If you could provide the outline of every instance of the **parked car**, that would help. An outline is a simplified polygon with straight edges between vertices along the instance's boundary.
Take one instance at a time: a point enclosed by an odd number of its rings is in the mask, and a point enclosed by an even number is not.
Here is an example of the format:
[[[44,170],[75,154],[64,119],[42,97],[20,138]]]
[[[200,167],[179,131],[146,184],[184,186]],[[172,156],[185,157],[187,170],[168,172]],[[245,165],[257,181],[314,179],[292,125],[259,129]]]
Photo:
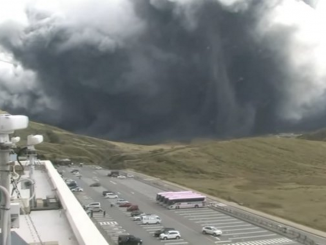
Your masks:
[[[84,207],[87,213],[92,212],[90,211],[97,212],[102,212],[103,210],[101,208],[101,203],[99,202],[92,202],[85,206]]]
[[[133,217],[133,221],[141,221],[142,219],[142,217],[147,216],[152,214],[147,214],[143,213],[139,215]]]
[[[105,191],[103,191],[102,194],[104,197],[107,193],[111,193],[114,194],[114,192],[107,190]]]
[[[112,171],[108,173],[107,176],[112,177],[118,177],[119,175],[119,171]]]
[[[91,184],[90,187],[98,187],[102,185],[98,182]]]
[[[162,240],[178,239],[182,238],[181,237],[181,235],[179,231],[173,230],[169,230],[171,231],[167,231],[164,233],[160,234],[159,238]]]
[[[81,187],[77,187],[70,190],[73,192],[83,192],[83,189]]]
[[[142,211],[138,209],[139,210],[132,211],[131,213],[131,217],[138,216],[144,213]]]
[[[99,207],[88,207],[90,208],[86,208],[86,212],[89,213],[92,211],[95,212],[103,212],[103,210]]]
[[[202,233],[205,234],[209,234],[211,235],[218,236],[222,235],[222,230],[220,230],[213,226],[204,226],[202,229]]]
[[[136,237],[132,235],[119,235],[118,240],[118,244],[121,245],[142,245],[143,242],[142,239]]]
[[[118,195],[111,193],[107,193],[105,196],[105,198],[111,199],[115,199],[118,198]]]
[[[162,221],[160,217],[156,215],[145,215],[147,216],[142,216],[141,220],[142,224],[148,225],[151,224],[161,224]]]
[[[138,205],[130,205],[132,206],[128,207],[126,211],[129,212],[135,211],[139,210],[139,209]]]
[[[119,207],[130,207],[132,204],[130,202],[126,202],[125,203],[121,203],[120,202]]]
[[[119,204],[117,205],[125,203],[129,203],[130,202],[124,199],[119,199],[119,197],[116,201],[116,204]]]
[[[118,176],[117,177],[117,178],[122,179],[126,179],[126,176],[124,175],[120,175]]]
[[[130,178],[134,178],[134,175],[130,174],[127,174],[127,177]]]
[[[85,208],[96,207],[102,208],[101,207],[101,203],[99,202],[93,202],[91,203],[87,204],[89,205],[85,205]]]
[[[163,228],[159,230],[156,230],[154,233],[154,237],[158,237],[163,233],[170,231],[175,230],[175,228]]]
[[[101,170],[103,168],[99,166],[94,167],[98,170]]]

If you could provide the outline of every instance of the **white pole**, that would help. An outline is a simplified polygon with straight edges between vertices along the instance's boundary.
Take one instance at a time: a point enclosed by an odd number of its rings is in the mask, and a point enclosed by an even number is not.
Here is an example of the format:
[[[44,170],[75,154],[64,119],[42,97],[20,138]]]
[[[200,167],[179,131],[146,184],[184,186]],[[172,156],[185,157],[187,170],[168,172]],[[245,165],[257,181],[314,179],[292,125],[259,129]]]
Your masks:
[[[0,145],[1,149],[0,150],[0,186],[3,186],[9,193],[10,191],[10,164],[9,166],[10,158],[10,149],[9,147],[4,145]],[[9,209],[7,210],[6,198],[4,198],[4,192],[1,192],[1,200],[0,204],[2,208],[0,213],[1,215],[1,228],[2,238],[6,240],[6,244],[5,242],[4,245],[10,245],[11,243],[11,219],[7,217],[9,216],[10,218],[10,211]],[[9,198],[9,202],[10,204],[10,200]],[[10,205],[9,203],[9,207],[10,209]]]
[[[31,180],[35,181],[34,179],[35,161],[35,154],[34,156],[35,148],[33,147],[28,147],[29,153],[30,171],[29,175]],[[34,200],[35,192],[35,185],[31,185],[30,189],[31,193],[30,192],[31,198],[31,207],[34,208],[35,206],[35,198]]]

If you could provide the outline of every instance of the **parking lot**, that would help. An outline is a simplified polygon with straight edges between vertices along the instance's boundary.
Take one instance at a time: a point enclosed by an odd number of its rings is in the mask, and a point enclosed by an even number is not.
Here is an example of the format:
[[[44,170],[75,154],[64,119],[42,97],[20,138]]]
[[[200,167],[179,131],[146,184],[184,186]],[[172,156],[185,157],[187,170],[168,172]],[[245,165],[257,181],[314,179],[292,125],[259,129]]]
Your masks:
[[[157,244],[176,245],[191,244],[195,245],[200,244],[208,244],[253,245],[297,245],[298,243],[282,236],[254,225],[208,208],[168,210],[155,203],[156,193],[163,191],[161,190],[131,178],[121,179],[107,177],[108,170],[97,170],[88,166],[84,166],[80,171],[82,175],[81,180],[69,173],[70,168],[65,169],[65,177],[76,179],[78,185],[84,189],[84,192],[75,194],[83,204],[87,204],[93,201],[101,202],[103,210],[107,210],[104,218],[102,213],[94,213],[93,217],[94,221],[98,223],[105,232],[116,241],[119,234],[131,234],[142,239],[144,243],[153,245]],[[126,212],[126,208],[112,207],[110,205],[111,201],[102,196],[103,190],[109,190],[117,193],[120,197],[138,205],[143,212],[160,215],[163,224],[153,225],[143,225],[138,222],[131,219],[129,212]],[[153,237],[153,232],[163,227],[172,227],[181,232],[181,239],[175,240],[159,240]],[[207,225],[212,225],[222,230],[224,234],[220,237],[216,237],[209,235],[203,235],[201,232],[202,227]],[[89,187],[89,185],[97,181],[101,183],[101,187]]]

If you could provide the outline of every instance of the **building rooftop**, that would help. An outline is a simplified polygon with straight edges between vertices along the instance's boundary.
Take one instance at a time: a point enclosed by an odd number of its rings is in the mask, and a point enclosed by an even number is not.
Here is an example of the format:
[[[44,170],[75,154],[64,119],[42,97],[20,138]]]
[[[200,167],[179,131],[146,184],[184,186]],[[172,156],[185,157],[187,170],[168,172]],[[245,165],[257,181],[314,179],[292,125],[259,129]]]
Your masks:
[[[50,182],[49,177],[43,166],[36,166],[34,173],[35,187],[35,198],[40,201],[37,204],[37,208],[32,208],[30,214],[21,214],[19,220],[19,229],[11,229],[14,231],[28,244],[32,243],[51,242],[56,242],[61,245],[78,245],[77,241],[66,217],[64,213],[64,210],[55,206],[53,208],[49,207],[46,207],[46,201],[48,197],[55,197],[55,189]],[[29,190],[22,188],[23,183],[19,183],[18,188],[22,198],[28,198],[30,194]],[[21,179],[29,177],[29,167],[25,165],[25,173],[21,177]],[[17,198],[17,194],[15,193],[13,198]]]

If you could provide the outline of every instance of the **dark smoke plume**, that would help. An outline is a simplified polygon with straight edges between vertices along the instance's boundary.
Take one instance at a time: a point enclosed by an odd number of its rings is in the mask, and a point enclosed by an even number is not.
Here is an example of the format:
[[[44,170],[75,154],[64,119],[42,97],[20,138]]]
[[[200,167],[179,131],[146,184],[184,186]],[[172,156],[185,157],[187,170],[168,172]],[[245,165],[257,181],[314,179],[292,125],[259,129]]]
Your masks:
[[[309,46],[310,42],[294,39],[303,26],[297,22],[287,24],[276,18],[280,7],[286,3],[280,0],[232,0],[172,0],[100,1],[95,6],[91,0],[65,6],[64,11],[57,13],[54,9],[29,6],[26,10],[27,21],[25,25],[14,22],[0,22],[0,46],[21,65],[15,69],[16,75],[0,72],[0,107],[15,113],[25,113],[35,120],[56,125],[72,131],[115,140],[146,142],[203,137],[238,137],[294,130],[305,130],[326,125],[321,119],[325,118],[325,106],[315,106],[324,102],[325,76],[317,72],[315,63],[293,54],[305,43],[307,50],[316,46]],[[293,6],[298,6],[305,11],[308,6],[299,1],[289,0]]]

